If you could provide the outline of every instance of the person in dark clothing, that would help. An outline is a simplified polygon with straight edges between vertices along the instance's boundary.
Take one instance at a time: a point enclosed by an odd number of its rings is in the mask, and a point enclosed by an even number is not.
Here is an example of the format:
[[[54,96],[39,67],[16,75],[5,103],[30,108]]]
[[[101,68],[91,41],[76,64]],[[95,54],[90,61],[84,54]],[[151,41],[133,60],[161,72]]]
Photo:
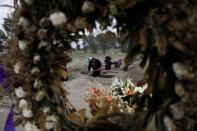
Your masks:
[[[114,61],[113,63],[115,68],[121,68],[122,64],[122,59],[117,60],[119,61]]]
[[[99,59],[89,57],[88,59],[89,61],[88,70],[89,72],[92,67],[93,71],[92,76],[97,77],[95,76],[100,76],[101,69],[101,65],[102,65],[100,61],[101,60],[97,60]]]
[[[110,56],[106,56],[105,59],[105,68],[106,70],[110,70],[111,68],[112,63],[113,64],[111,61],[111,57]]]

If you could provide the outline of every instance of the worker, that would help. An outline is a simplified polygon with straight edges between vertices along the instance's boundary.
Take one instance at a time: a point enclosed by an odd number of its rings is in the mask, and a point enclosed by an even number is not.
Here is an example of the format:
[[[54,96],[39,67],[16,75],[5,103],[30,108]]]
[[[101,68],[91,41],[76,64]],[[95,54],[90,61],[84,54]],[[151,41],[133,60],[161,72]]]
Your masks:
[[[97,77],[95,76],[100,76],[101,69],[101,65],[102,65],[100,60],[95,58],[89,57],[88,59],[89,63],[88,68],[88,73],[92,67],[93,71],[92,76]]]
[[[106,56],[105,59],[105,70],[110,70],[111,68],[112,63],[113,64],[111,61],[111,57],[110,56]]]

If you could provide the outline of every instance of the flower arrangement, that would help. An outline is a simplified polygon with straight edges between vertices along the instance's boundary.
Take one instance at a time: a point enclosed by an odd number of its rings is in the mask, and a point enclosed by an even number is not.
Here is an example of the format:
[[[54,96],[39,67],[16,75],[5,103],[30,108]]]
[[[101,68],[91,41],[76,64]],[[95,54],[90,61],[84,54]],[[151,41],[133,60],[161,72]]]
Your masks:
[[[124,99],[125,97],[137,95],[142,95],[144,94],[146,89],[147,89],[147,84],[142,84],[139,82],[135,84],[134,84],[130,78],[128,78],[125,80],[119,80],[116,78],[112,81],[111,90],[112,96],[117,99],[120,98],[120,99]]]
[[[125,80],[118,80],[116,77],[112,82],[111,89],[110,87],[110,92],[111,94],[114,99],[122,101],[128,103],[129,106],[135,108],[137,105],[138,100],[142,98],[144,95],[145,97],[145,92],[148,86],[143,82],[138,82],[136,83],[132,82],[132,79],[128,78]]]
[[[85,100],[88,104],[92,115],[95,115],[99,110],[100,109],[105,107],[107,111],[105,112],[109,112],[109,107],[112,103],[113,99],[106,90],[97,88],[96,87],[92,87],[86,94],[85,96]]]
[[[116,112],[126,112],[130,113],[134,112],[137,107],[137,104],[140,98],[142,98],[145,94],[145,92],[147,88],[147,84],[138,83],[134,84],[130,78],[128,78],[125,80],[118,80],[116,77],[112,82],[110,90],[108,92],[106,89],[102,89],[94,87],[91,87],[88,91],[85,96],[85,100],[88,104],[90,108],[90,110],[93,116],[94,116],[102,111],[102,113],[106,114]]]

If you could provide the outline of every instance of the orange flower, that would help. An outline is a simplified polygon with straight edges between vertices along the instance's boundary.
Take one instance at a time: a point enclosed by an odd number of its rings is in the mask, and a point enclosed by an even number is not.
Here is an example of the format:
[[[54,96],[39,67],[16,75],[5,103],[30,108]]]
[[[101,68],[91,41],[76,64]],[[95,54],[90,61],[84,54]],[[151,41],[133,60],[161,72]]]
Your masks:
[[[105,96],[105,100],[110,101],[114,100],[113,99],[112,96]]]
[[[134,91],[130,90],[128,90],[127,93],[127,95],[133,95],[134,93]]]

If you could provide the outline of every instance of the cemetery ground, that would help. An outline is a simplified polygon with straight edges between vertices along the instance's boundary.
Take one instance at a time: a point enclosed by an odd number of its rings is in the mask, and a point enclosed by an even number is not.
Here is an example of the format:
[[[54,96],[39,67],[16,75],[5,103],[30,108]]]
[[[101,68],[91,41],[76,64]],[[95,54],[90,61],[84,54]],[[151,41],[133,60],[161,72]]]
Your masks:
[[[104,66],[104,59],[106,55],[110,55],[112,57],[112,61],[115,61],[119,59],[124,59],[124,58],[126,54],[122,53],[118,50],[112,50],[105,54],[106,53],[99,52],[96,54],[89,53],[85,53],[82,51],[73,51],[71,54],[72,58],[72,62],[71,62],[67,65],[67,69],[69,74],[69,78],[68,81],[64,82],[65,83],[65,87],[69,94],[68,93],[68,98],[74,107],[78,110],[84,108],[86,108],[86,115],[90,117],[91,117],[87,103],[84,100],[85,93],[87,92],[90,87],[95,87],[109,89],[111,84],[114,77],[116,77],[120,79],[124,78],[129,77],[133,79],[133,81],[142,80],[144,76],[144,70],[142,70],[139,66],[139,59],[137,59],[133,62],[128,71],[122,71],[122,69],[117,69],[112,66],[112,70],[109,72],[101,73],[101,77],[94,77],[90,76],[86,73],[88,69],[87,67],[88,65],[88,57],[92,57],[97,58],[102,61],[102,66]],[[3,94],[1,90],[0,105],[0,131],[3,130],[9,108],[9,100],[7,96],[3,95]],[[23,131],[21,127],[17,127],[17,131]]]

